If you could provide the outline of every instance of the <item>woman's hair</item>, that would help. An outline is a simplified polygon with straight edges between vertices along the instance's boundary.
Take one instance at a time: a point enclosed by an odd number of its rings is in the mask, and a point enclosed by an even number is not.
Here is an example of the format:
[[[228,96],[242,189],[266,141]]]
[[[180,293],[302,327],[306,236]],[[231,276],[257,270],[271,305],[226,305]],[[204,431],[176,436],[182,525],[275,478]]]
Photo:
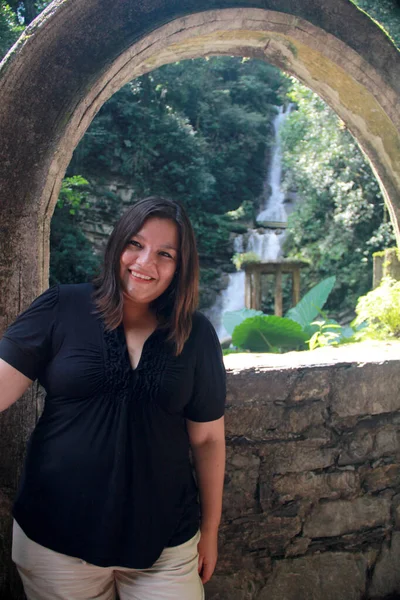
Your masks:
[[[120,277],[120,258],[129,241],[142,227],[147,219],[154,217],[171,220],[177,224],[179,239],[179,247],[177,269],[172,282],[162,295],[154,300],[151,305],[163,327],[169,331],[168,339],[175,344],[176,355],[180,354],[190,334],[192,325],[192,316],[197,306],[198,298],[199,264],[195,238],[193,228],[185,211],[179,203],[157,196],[151,196],[137,202],[125,212],[113,229],[106,247],[102,271],[95,281],[94,299],[98,311],[103,318],[107,329],[114,330],[123,320],[123,293]]]

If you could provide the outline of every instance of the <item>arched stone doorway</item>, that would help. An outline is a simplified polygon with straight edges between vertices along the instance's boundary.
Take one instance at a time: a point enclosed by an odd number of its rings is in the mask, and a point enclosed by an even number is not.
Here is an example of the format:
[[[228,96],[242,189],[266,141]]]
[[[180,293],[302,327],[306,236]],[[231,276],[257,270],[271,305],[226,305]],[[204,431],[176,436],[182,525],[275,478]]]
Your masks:
[[[115,0],[108,2],[97,0],[55,0],[29,28],[5,61],[0,72],[0,232],[0,280],[2,292],[0,299],[0,331],[47,285],[49,225],[61,181],[74,149],[102,104],[128,80],[168,62],[212,54],[232,54],[261,58],[293,74],[327,101],[349,127],[370,159],[384,191],[397,237],[400,242],[400,68],[399,53],[380,29],[348,0],[300,0],[252,0],[179,0]],[[26,437],[33,425],[37,414],[35,392],[31,391],[25,401],[6,412],[1,421],[0,446],[3,479],[0,483],[0,505],[7,507],[9,491],[14,489]]]

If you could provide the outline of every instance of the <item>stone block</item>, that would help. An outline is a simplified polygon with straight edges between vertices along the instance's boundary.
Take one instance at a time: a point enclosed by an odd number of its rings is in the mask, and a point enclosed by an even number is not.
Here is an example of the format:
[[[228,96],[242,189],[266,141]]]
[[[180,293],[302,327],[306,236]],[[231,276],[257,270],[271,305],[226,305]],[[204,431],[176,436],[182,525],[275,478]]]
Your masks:
[[[400,396],[399,392],[400,376],[397,361],[388,361],[382,364],[363,364],[337,370],[334,379],[334,393],[331,404],[333,412],[338,416],[344,418],[354,416],[371,415],[394,412],[400,410]],[[385,373],[384,378],[382,374],[383,368]]]
[[[259,589],[260,583],[257,585],[254,574],[247,571],[238,572],[228,575],[224,575],[214,574],[212,578],[205,586],[205,593],[207,600],[253,600],[258,589]]]
[[[287,548],[285,555],[286,559],[287,558],[304,555],[309,547],[311,541],[310,538],[304,537],[295,537],[292,541]]]
[[[392,507],[394,520],[396,529],[400,529],[400,494],[398,494],[393,497],[392,502]]]
[[[390,521],[390,499],[384,496],[374,497],[365,496],[351,500],[346,500],[330,501],[322,503],[315,507],[304,526],[304,535],[313,538],[333,537],[365,529],[388,525]]]
[[[279,369],[267,371],[258,371],[254,368],[243,371],[228,371],[227,384],[227,406],[236,405],[243,405],[254,402],[269,403],[285,401],[289,395],[289,391],[292,387],[297,377],[297,372],[287,369]]]
[[[322,401],[304,405],[289,407],[272,403],[260,403],[256,402],[240,406],[228,406],[226,410],[226,433],[228,437],[242,436],[252,440],[278,440],[292,438],[312,428],[323,426],[327,419],[326,407]]]
[[[390,487],[397,487],[400,483],[400,465],[396,464],[381,465],[373,469],[368,466],[362,467],[359,470],[362,485],[367,492],[374,492],[383,490]]]
[[[385,544],[373,572],[372,580],[369,592],[369,598],[382,598],[388,594],[400,594],[400,532],[393,532],[390,544]]]
[[[266,555],[283,555],[291,540],[297,536],[301,530],[301,519],[296,516],[292,517],[276,516],[269,514],[263,514],[259,515],[250,515],[236,520],[232,523],[226,526],[221,528],[221,540],[223,541],[224,547],[233,544],[240,547],[243,552],[250,552],[265,551]]]
[[[318,369],[320,370],[305,371],[302,376],[298,378],[290,394],[289,401],[294,402],[302,402],[306,400],[313,400],[327,398],[331,388],[330,383],[331,373],[326,369]]]
[[[373,460],[386,456],[394,456],[398,455],[400,447],[399,442],[400,437],[398,427],[391,424],[386,424],[380,425],[371,420],[362,423],[354,430],[342,436],[342,449],[339,456],[338,464],[341,465],[362,463],[366,461]]]
[[[255,600],[359,600],[365,593],[367,561],[360,553],[328,553],[316,554],[294,559],[287,559],[276,562],[271,576],[268,580],[266,585]]]
[[[252,440],[274,439],[276,431],[284,418],[284,408],[276,405],[272,403],[268,404],[261,404],[249,403],[244,406],[228,406],[226,410],[226,423],[225,428],[227,437],[242,436]]]
[[[225,519],[232,519],[242,515],[257,511],[258,503],[256,496],[259,474],[260,458],[253,453],[251,448],[241,447],[232,448],[228,446],[227,451],[226,471],[225,478],[223,510]]]
[[[306,498],[312,501],[316,501],[322,498],[334,499],[350,497],[355,495],[359,492],[360,486],[358,474],[353,471],[342,471],[330,473],[320,473],[308,472],[284,475],[273,479],[272,486],[275,493],[278,494],[280,502],[287,502],[301,498]]]
[[[294,472],[311,471],[326,468],[333,465],[338,454],[338,450],[335,448],[321,446],[318,439],[303,440],[264,444],[259,451],[263,458],[263,463],[261,466],[261,476],[270,483],[271,474],[282,474]]]
[[[252,573],[254,577],[257,576],[264,578],[271,572],[271,559],[268,555],[267,551],[263,548],[252,552],[247,552],[237,540],[226,542],[222,532],[219,547],[219,555],[216,570],[216,574],[221,575],[231,575],[240,571]]]
[[[304,432],[312,427],[317,427],[324,424],[328,418],[326,407],[323,402],[314,402],[309,404],[292,407],[290,407],[285,410],[284,417],[278,425],[278,430],[283,433],[289,433],[298,434]]]

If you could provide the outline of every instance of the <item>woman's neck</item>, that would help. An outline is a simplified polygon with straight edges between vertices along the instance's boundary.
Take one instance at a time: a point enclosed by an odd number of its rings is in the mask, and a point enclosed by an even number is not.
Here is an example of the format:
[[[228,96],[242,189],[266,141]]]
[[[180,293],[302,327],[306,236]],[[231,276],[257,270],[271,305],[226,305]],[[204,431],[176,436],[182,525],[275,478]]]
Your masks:
[[[157,318],[153,311],[150,309],[150,305],[144,304],[144,305],[131,302],[128,300],[124,300],[123,311],[123,322],[126,328],[127,327],[137,326],[144,327],[152,326],[156,327],[157,323]]]

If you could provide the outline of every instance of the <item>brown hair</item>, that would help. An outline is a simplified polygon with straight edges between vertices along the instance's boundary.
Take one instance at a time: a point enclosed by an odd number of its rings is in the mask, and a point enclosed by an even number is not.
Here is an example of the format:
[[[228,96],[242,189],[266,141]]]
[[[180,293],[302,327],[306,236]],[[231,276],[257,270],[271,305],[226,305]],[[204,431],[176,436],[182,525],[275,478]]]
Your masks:
[[[120,279],[120,258],[126,246],[131,239],[142,227],[147,219],[154,217],[172,220],[178,226],[179,240],[178,266],[173,280],[165,292],[151,303],[164,328],[169,331],[168,339],[174,343],[176,355],[180,354],[190,334],[192,325],[192,316],[197,306],[198,298],[199,264],[194,232],[188,216],[182,206],[177,202],[157,196],[151,196],[137,202],[125,212],[114,228],[107,243],[101,275],[95,280],[94,300],[98,311],[103,318],[107,329],[115,329],[123,320],[123,297]]]

